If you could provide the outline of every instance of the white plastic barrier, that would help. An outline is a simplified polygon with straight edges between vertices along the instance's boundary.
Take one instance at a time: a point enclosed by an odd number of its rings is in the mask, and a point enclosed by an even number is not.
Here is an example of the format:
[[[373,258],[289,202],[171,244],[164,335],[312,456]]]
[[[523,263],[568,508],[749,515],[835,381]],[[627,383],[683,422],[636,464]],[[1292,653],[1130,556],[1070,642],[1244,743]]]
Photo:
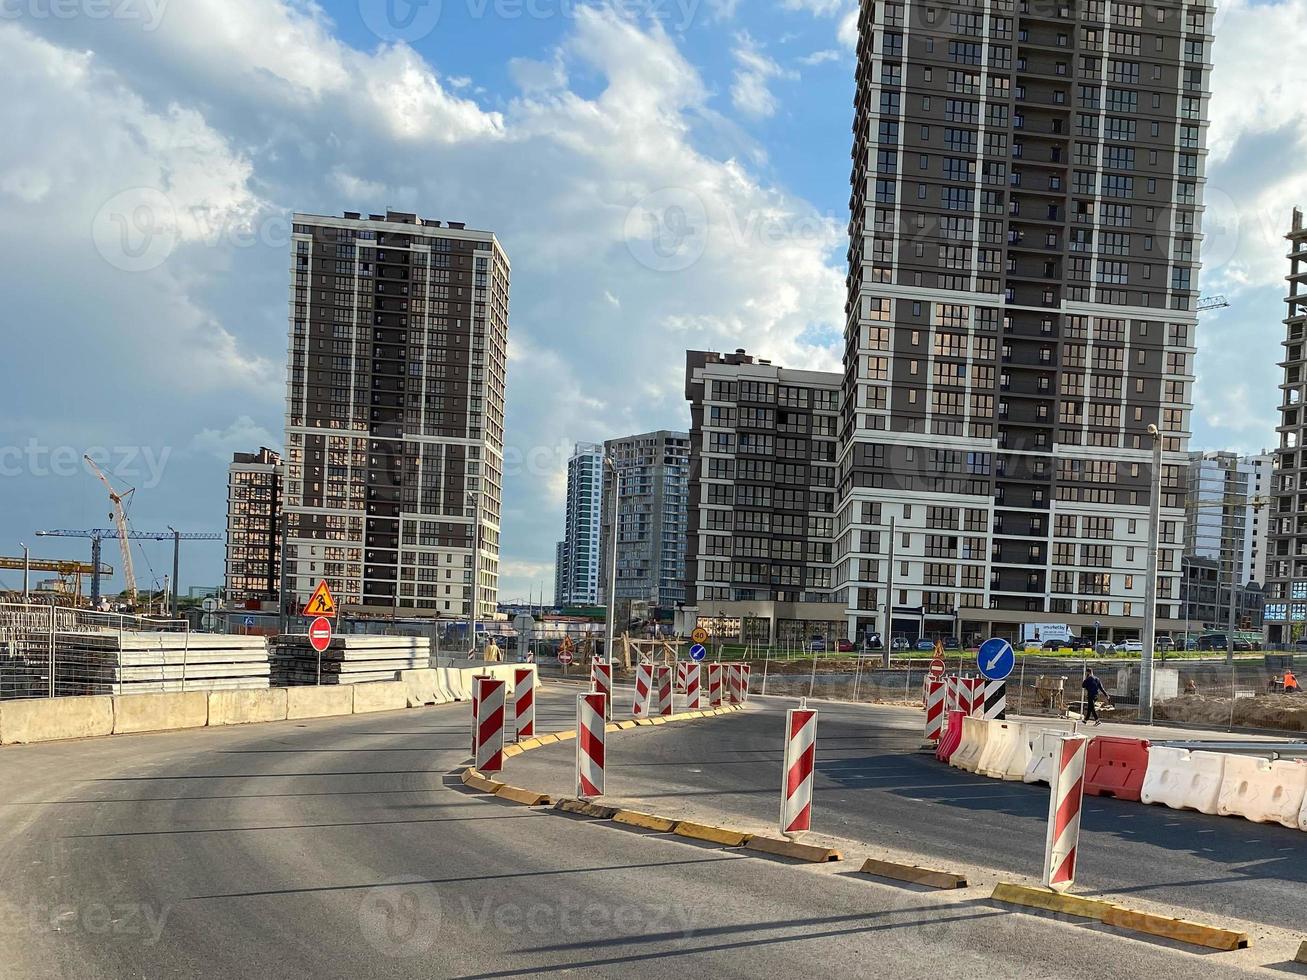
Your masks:
[[[1040,783],[1049,784],[1055,768],[1054,762],[1060,733],[1051,730],[1026,727],[1026,738],[1029,754],[1026,761],[1026,767],[1022,777],[1025,783]]]
[[[1258,757],[1230,755],[1226,758],[1218,802],[1218,812],[1225,816],[1237,816],[1259,823],[1275,822],[1297,830],[1307,792],[1307,763],[1283,760],[1271,762]]]
[[[950,759],[950,765],[971,772],[975,772],[988,740],[988,729],[990,723],[978,718],[966,717],[963,721],[963,733],[961,743]]]
[[[1307,832],[1307,797],[1305,797],[1298,821],[1298,828],[1306,832]]]
[[[1031,748],[1024,726],[1016,722],[991,721],[985,750],[978,767],[978,772],[989,777],[1005,780],[1021,780],[1027,770]]]
[[[1230,757],[1218,753],[1196,752],[1162,746],[1150,746],[1148,766],[1141,793],[1142,802],[1150,804],[1163,804],[1175,809],[1191,809],[1210,814],[1217,813],[1226,760]]]

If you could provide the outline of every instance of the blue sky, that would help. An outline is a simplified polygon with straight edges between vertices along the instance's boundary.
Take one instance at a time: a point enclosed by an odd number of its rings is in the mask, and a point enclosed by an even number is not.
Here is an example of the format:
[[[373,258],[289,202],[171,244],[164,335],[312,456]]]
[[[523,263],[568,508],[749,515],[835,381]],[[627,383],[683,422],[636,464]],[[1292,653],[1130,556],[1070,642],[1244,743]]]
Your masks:
[[[14,553],[36,528],[105,526],[108,502],[77,459],[92,450],[120,483],[137,488],[132,521],[141,529],[223,530],[225,465],[232,451],[282,444],[289,211],[409,210],[497,231],[513,262],[502,597],[552,585],[553,544],[560,533],[564,461],[573,442],[689,423],[683,400],[683,349],[747,347],[788,366],[834,368],[842,319],[853,65],[851,0],[635,0],[593,5],[566,0],[446,0],[415,8],[400,0],[82,0],[53,17],[47,0],[10,0],[0,8],[0,58],[8,81],[0,97],[0,211],[4,413],[0,425],[0,553]],[[1254,450],[1273,444],[1284,266],[1282,234],[1293,205],[1307,200],[1295,38],[1307,0],[1271,4],[1227,3],[1218,18],[1205,291],[1228,293],[1235,306],[1206,318],[1201,331],[1194,447]],[[182,585],[220,582],[222,546],[188,546]],[[162,577],[170,558],[165,547],[138,551],[139,578]],[[42,541],[40,555],[83,556],[83,542]],[[699,233],[682,237],[667,216],[687,215]]]

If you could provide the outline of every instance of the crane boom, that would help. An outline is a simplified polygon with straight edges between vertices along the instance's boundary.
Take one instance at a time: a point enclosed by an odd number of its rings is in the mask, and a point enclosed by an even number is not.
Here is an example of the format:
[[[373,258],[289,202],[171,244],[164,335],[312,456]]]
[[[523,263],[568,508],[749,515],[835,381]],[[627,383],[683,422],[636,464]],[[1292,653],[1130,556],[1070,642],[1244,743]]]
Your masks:
[[[113,507],[113,518],[118,534],[123,562],[123,568],[128,604],[135,605],[137,591],[131,554],[130,536],[122,500],[133,492],[131,488],[124,494],[118,493],[100,468],[88,454],[83,458],[91,470],[105,486]]]

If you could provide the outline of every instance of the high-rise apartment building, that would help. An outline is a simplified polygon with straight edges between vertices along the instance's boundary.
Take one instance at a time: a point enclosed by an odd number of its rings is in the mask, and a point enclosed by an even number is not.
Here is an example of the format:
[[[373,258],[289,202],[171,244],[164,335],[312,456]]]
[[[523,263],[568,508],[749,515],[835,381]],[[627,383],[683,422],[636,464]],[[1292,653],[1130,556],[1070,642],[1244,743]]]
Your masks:
[[[228,469],[227,522],[225,571],[225,592],[228,603],[234,606],[246,606],[277,602],[280,592],[280,523],[282,510],[283,472],[281,458],[277,452],[265,447],[254,453],[235,453]]]
[[[556,603],[570,605],[595,605],[598,601],[599,591],[601,516],[603,485],[603,445],[579,442],[568,462],[565,527],[565,536],[559,547],[556,570],[561,576],[556,587]]]
[[[1266,636],[1272,643],[1301,638],[1307,630],[1307,397],[1307,232],[1301,210],[1294,208],[1289,233],[1289,264],[1287,304],[1282,370],[1279,436],[1269,510],[1270,531],[1265,612]]]
[[[342,218],[295,214],[291,255],[290,339],[286,426],[286,504],[290,588],[303,600],[323,577],[346,609],[460,617],[493,615],[497,604],[510,270],[508,258],[492,233],[394,211],[368,215],[348,211]]]
[[[786,369],[738,350],[732,354],[687,351],[686,396],[691,406],[689,513],[687,561],[688,601],[717,636],[739,635],[756,642],[806,642],[813,631],[844,636],[844,609],[833,593],[832,553],[836,476],[835,465],[841,379],[839,374]]]
[[[1152,423],[1161,430],[1162,464],[1158,608],[1160,630],[1176,628],[1192,386],[1213,9],[1206,4],[996,1],[986,4],[863,3],[860,18],[844,382],[840,434],[835,583],[852,629],[883,624],[885,604],[892,606],[895,632],[1013,635],[1019,622],[1054,621],[1082,628],[1101,620],[1120,636],[1138,634],[1144,611]],[[889,519],[896,521],[895,583],[887,589]]]
[[[620,609],[627,603],[644,603],[648,608],[673,606],[684,601],[689,463],[689,433],[661,430],[605,441],[603,451],[614,463],[619,476],[616,596]],[[608,570],[612,545],[612,471],[604,466],[599,582],[600,601],[607,602]]]

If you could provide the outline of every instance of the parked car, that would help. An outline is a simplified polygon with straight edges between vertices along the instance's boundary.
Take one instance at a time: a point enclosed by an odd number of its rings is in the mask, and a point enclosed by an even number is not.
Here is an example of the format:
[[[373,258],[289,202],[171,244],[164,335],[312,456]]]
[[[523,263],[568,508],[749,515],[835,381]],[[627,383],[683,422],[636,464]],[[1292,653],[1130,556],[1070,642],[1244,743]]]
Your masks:
[[[945,637],[942,641],[942,645],[945,650],[957,651],[962,649],[960,641],[957,637]]]
[[[1117,649],[1116,645],[1109,641],[1100,641],[1093,648],[1095,653],[1102,655],[1110,655],[1115,653]]]
[[[812,637],[809,642],[809,650],[812,652],[823,652],[826,650],[826,646],[824,638],[820,637]]]
[[[1200,636],[1197,641],[1196,649],[1200,651],[1212,651],[1225,650],[1227,644],[1226,635],[1223,633],[1212,633]]]
[[[895,636],[891,642],[891,649],[894,651],[905,651],[909,650],[911,646],[908,640],[904,637],[900,636]]]
[[[883,648],[882,640],[879,633],[869,632],[864,635],[864,643],[866,648],[872,650],[879,650]]]
[[[1162,652],[1169,652],[1175,650],[1175,643],[1171,637],[1166,635],[1155,637],[1155,651]]]
[[[1121,652],[1132,653],[1142,653],[1143,649],[1142,641],[1135,639],[1129,639],[1118,645],[1117,649]]]
[[[1054,651],[1062,649],[1066,644],[1063,640],[1057,639],[1051,639],[1043,642],[1041,649]]]
[[[853,642],[846,639],[838,639],[835,644],[837,652],[852,652],[855,648]]]
[[[919,639],[916,644],[916,650],[921,651],[933,651],[935,647],[934,641],[927,639]]]

